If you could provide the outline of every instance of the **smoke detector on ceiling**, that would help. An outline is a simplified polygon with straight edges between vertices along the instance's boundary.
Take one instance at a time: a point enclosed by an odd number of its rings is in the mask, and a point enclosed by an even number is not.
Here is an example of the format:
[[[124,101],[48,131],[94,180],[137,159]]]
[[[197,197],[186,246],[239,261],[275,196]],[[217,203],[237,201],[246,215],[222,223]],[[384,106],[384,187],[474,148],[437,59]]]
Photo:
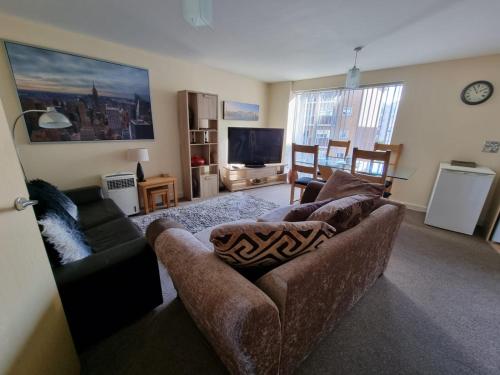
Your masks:
[[[183,16],[186,21],[192,26],[197,29],[206,27],[211,28],[213,19],[213,5],[212,0],[182,0],[182,6]]]

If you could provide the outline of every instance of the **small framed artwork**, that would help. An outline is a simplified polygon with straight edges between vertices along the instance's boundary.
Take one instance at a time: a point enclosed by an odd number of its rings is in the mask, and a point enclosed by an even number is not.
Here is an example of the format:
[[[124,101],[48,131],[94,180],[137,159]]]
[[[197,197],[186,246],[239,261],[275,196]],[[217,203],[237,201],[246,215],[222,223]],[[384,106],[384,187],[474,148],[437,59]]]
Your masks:
[[[223,101],[223,120],[250,121],[259,121],[259,104],[254,104],[244,103],[232,101]]]
[[[498,153],[500,149],[500,142],[498,141],[493,141],[487,140],[484,145],[483,148],[482,152],[489,153]]]

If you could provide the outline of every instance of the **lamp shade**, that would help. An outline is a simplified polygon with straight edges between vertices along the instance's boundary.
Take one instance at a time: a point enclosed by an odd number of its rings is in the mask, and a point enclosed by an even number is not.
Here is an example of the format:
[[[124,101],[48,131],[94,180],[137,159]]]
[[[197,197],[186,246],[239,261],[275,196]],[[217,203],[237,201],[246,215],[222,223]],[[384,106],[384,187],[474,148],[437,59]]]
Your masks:
[[[149,158],[148,149],[144,148],[137,148],[135,149],[128,149],[127,154],[127,159],[131,161],[141,162],[144,161],[149,161]]]
[[[48,107],[46,112],[42,114],[39,118],[38,123],[39,127],[47,129],[60,129],[70,127],[73,125],[68,118],[64,115],[56,111],[54,107]]]
[[[346,77],[346,82],[345,87],[348,89],[358,89],[360,86],[360,82],[361,74],[360,69],[355,66],[349,70]]]
[[[210,27],[212,26],[212,18],[213,9],[212,0],[182,0],[182,5],[183,17],[189,24],[195,28]]]

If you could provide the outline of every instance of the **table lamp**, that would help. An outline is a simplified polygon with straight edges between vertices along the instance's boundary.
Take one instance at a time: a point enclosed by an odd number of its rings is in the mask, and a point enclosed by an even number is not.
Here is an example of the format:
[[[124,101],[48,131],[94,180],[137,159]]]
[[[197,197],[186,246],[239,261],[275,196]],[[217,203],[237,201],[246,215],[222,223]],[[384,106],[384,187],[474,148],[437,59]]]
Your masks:
[[[18,120],[24,116],[29,113],[42,113],[38,120],[38,127],[46,129],[61,129],[73,126],[71,122],[64,114],[58,113],[54,107],[47,107],[47,110],[27,110],[23,112],[15,119],[14,124],[12,130],[12,136],[18,159],[24,176],[25,180],[27,180],[25,171],[20,158],[19,151],[17,147],[15,133],[16,127]]]
[[[127,159],[131,161],[135,161],[137,162],[137,166],[136,173],[138,182],[142,182],[145,181],[144,177],[144,173],[141,165],[140,162],[145,161],[149,161],[149,158],[148,149],[144,148],[137,148],[135,149],[128,149],[127,154]]]

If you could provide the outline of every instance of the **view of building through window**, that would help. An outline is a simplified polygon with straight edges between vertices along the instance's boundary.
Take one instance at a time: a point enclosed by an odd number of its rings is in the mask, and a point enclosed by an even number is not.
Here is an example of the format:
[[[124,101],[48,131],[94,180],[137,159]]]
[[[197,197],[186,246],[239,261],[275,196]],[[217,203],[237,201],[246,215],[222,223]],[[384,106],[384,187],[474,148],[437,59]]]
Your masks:
[[[346,89],[338,89],[315,91],[306,91],[296,93],[291,110],[293,117],[293,142],[299,144],[320,145],[320,157],[325,157],[329,139],[338,140],[351,140],[350,154],[353,148],[372,150],[375,142],[390,143],[392,136],[396,117],[403,88],[403,84],[389,84],[385,85],[366,87],[354,90]],[[335,156],[337,150],[332,150],[330,155]],[[339,156],[343,156],[339,149]]]

